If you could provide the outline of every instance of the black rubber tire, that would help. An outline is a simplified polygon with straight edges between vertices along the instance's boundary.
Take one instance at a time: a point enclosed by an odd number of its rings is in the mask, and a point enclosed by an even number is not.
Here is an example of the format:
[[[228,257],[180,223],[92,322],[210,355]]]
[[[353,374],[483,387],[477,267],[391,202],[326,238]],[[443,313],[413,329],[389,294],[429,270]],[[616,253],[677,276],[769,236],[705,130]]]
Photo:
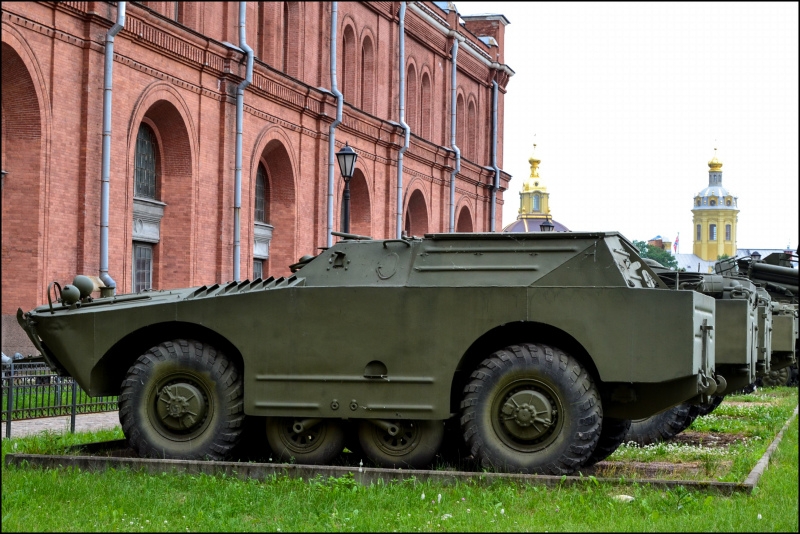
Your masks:
[[[793,387],[798,387],[798,364],[796,363],[789,366],[789,380],[786,386]]]
[[[426,420],[394,420],[389,422],[399,427],[399,432],[393,436],[388,432],[367,420],[362,420],[359,425],[359,442],[366,457],[377,466],[388,468],[421,468],[430,464],[442,443],[444,432],[444,421]]]
[[[119,398],[119,415],[122,428],[129,445],[141,457],[172,459],[194,459],[225,460],[240,440],[244,418],[243,403],[243,382],[241,372],[225,355],[209,345],[193,340],[176,339],[159,343],[137,359],[123,381]]]
[[[690,426],[696,416],[697,410],[693,410],[693,406],[687,403],[683,403],[646,418],[632,421],[630,428],[625,439],[626,443],[631,441],[641,446],[654,444],[669,441]]]
[[[299,419],[284,417],[267,417],[266,434],[267,440],[274,454],[273,458],[279,462],[292,462],[300,464],[326,465],[343,452],[345,440],[344,428],[341,421],[336,419],[324,419],[300,434],[293,432],[293,425]]]
[[[624,442],[631,425],[631,420],[623,419],[618,419],[605,417],[602,423],[602,427],[599,439],[597,445],[592,453],[586,461],[580,467],[589,467],[607,458],[617,450],[620,445]]]
[[[715,410],[722,402],[724,399],[724,395],[719,396],[715,395],[711,395],[711,402],[704,404],[695,405],[697,413],[696,417],[701,417],[709,414]]]
[[[779,387],[788,385],[790,378],[790,371],[789,367],[784,367],[777,370],[773,370],[761,377],[761,382],[764,387]]]
[[[588,459],[597,445],[603,419],[600,398],[591,376],[575,358],[557,348],[541,344],[520,344],[495,352],[478,366],[464,390],[461,423],[470,452],[484,467],[498,471],[558,475],[570,474]]]

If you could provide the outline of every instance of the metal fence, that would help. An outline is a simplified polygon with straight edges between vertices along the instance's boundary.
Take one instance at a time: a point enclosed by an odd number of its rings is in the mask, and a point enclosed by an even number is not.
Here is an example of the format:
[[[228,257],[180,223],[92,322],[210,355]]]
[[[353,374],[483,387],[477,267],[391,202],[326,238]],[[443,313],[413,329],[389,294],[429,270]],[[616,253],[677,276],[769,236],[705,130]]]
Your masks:
[[[45,363],[12,363],[2,365],[2,421],[5,425],[5,437],[10,437],[12,420],[19,420],[71,415],[70,428],[72,433],[75,429],[75,417],[79,414],[93,413],[117,410],[117,396],[90,398],[77,384],[73,378],[57,376]]]

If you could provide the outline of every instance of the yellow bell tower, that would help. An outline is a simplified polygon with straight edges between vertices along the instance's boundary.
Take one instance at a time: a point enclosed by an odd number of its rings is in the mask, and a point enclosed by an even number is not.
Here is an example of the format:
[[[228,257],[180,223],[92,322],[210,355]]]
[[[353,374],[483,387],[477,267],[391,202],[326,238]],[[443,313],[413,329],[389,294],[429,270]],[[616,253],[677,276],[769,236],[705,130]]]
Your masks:
[[[546,187],[542,183],[540,179],[538,166],[542,162],[533,154],[528,161],[530,165],[530,175],[523,183],[520,195],[520,206],[518,219],[545,219],[549,218],[549,194]],[[533,144],[535,154],[536,144]]]
[[[709,179],[708,186],[698,193],[694,198],[693,214],[694,234],[693,253],[704,261],[716,261],[721,255],[735,256],[737,251],[736,236],[736,229],[738,218],[737,198],[725,189],[722,185],[722,164],[717,158],[715,147],[714,157],[708,162],[709,170]]]

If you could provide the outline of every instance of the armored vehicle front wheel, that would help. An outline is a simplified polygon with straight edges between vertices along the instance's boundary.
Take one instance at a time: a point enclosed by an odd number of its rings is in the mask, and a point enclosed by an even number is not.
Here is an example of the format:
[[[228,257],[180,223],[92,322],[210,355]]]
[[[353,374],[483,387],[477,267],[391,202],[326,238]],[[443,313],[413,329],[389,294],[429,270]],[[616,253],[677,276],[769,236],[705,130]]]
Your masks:
[[[341,421],[332,419],[305,419],[285,417],[269,417],[267,421],[266,434],[268,442],[279,461],[321,465],[328,463],[344,451],[345,435]]]
[[[359,441],[366,457],[379,466],[391,468],[397,467],[410,468],[418,468],[430,463],[441,445],[444,435],[444,425],[443,421],[421,420],[416,421],[402,420],[385,421],[381,420],[363,420],[359,426]]]
[[[240,438],[244,418],[241,374],[234,364],[223,354],[209,345],[193,340],[176,339],[158,344],[139,357],[129,370],[122,384],[119,400],[119,415],[122,428],[130,446],[142,457],[177,459],[204,459],[221,460],[227,457]]]
[[[571,473],[590,457],[598,442],[602,421],[602,409],[598,393],[591,376],[575,358],[556,348],[540,344],[524,344],[511,346],[496,352],[478,366],[464,390],[461,422],[465,438],[472,453],[483,465],[500,471],[559,475]]]

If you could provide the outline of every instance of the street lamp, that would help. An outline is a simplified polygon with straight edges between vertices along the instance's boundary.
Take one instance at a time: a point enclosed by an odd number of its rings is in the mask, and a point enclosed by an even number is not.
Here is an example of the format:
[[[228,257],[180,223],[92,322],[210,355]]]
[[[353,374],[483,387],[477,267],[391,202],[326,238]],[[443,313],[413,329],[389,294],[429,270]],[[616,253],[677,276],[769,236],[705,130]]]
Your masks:
[[[540,224],[540,231],[543,232],[551,232],[555,229],[554,225],[550,222],[549,216],[544,222]]]
[[[357,154],[346,141],[346,145],[336,154],[341,173],[345,183],[342,212],[343,212],[343,233],[350,233],[350,195],[349,182],[353,175],[357,158]]]
[[[751,256],[754,261],[759,261],[761,258],[761,254],[757,251],[756,251],[752,253]]]

